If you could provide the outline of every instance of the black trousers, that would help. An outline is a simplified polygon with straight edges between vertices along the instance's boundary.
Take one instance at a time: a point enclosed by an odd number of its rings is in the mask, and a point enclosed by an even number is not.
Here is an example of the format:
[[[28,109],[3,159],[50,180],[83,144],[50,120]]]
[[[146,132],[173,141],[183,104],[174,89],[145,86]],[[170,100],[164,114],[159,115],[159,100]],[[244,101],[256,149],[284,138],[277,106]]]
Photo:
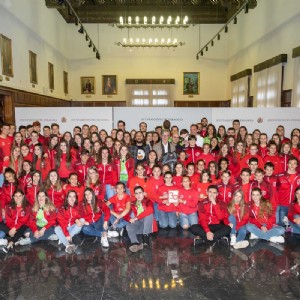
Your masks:
[[[220,224],[214,224],[208,225],[208,226],[210,230],[214,235],[214,241],[215,241],[230,234],[231,232],[231,227],[223,224],[222,223]],[[191,226],[191,231],[194,235],[199,236],[204,240],[207,241],[207,238],[206,233],[202,227],[201,225],[197,224]]]
[[[6,233],[8,242],[9,241],[12,241],[14,243],[20,239],[24,234],[24,233],[28,227],[24,225],[22,226],[18,229],[17,230],[14,236],[12,237],[9,236],[8,233],[10,229],[5,223],[1,222],[0,225],[0,231],[2,231]]]

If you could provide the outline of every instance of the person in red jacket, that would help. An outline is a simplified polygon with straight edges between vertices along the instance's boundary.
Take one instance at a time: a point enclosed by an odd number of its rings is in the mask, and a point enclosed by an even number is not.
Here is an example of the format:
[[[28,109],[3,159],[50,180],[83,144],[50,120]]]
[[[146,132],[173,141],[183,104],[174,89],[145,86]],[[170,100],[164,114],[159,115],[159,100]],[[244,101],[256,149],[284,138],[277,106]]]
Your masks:
[[[18,185],[24,192],[25,190],[26,185],[30,184],[32,180],[31,174],[33,169],[32,162],[25,160],[22,164],[22,170],[19,178],[18,179],[19,184]]]
[[[295,191],[295,197],[294,202],[290,204],[288,212],[288,217],[289,223],[292,229],[292,232],[298,234],[300,234],[300,187],[298,187]]]
[[[185,168],[181,161],[180,163],[179,161],[175,163],[174,168],[173,184],[179,188],[183,187],[182,186],[182,178],[185,174]]]
[[[262,196],[262,191],[258,188],[254,188],[251,193],[252,203],[249,210],[249,224],[247,224],[247,229],[251,234],[249,239],[263,239],[275,243],[284,243],[284,239],[283,235],[285,231],[284,228],[275,224],[276,220],[272,205],[269,200],[265,200]]]
[[[193,162],[195,165],[196,163],[200,157],[201,153],[203,152],[202,148],[196,145],[197,140],[195,135],[190,135],[188,138],[189,146],[185,149],[185,153],[186,151],[188,158],[187,156],[188,162]]]
[[[254,157],[258,159],[258,167],[262,169],[263,169],[264,165],[264,162],[262,158],[258,153],[258,146],[255,144],[251,144],[249,150],[249,154],[245,155],[243,159],[240,162],[240,170],[242,170],[244,168],[248,168],[249,166],[249,160]]]
[[[279,155],[278,157],[277,147],[276,143],[274,141],[270,141],[268,144],[269,151],[265,156],[263,160],[264,160],[264,163],[271,162],[273,163],[274,167],[274,173],[275,175],[281,173],[282,171],[281,161]]]
[[[233,195],[232,199],[228,206],[229,218],[228,217],[229,225],[231,228],[230,243],[235,249],[246,248],[249,244],[249,242],[245,240],[246,234],[247,234],[247,230],[246,226],[248,222],[249,218],[248,208],[244,200],[244,195],[242,190],[236,190]]]
[[[20,189],[16,189],[12,197],[10,204],[6,205],[5,210],[5,216],[6,224],[2,223],[0,225],[0,231],[4,231],[7,235],[8,243],[6,247],[2,248],[3,253],[8,253],[9,250],[13,248],[14,244],[22,237],[25,232],[27,228],[27,224],[29,219],[30,211],[24,192]]]
[[[146,188],[147,178],[145,175],[145,169],[142,163],[138,163],[135,168],[135,170],[136,176],[132,177],[130,180],[129,185],[130,195],[133,201],[134,200],[135,200],[134,188],[137,186],[141,186],[144,190]]]
[[[76,235],[81,231],[82,227],[85,223],[85,220],[81,216],[79,211],[77,195],[76,191],[70,190],[67,195],[64,202],[63,206],[58,210],[57,218],[58,224],[55,228],[55,232],[60,242],[65,246],[65,251],[70,254],[76,250],[76,246],[72,242],[72,238]]]
[[[94,236],[101,238],[100,242],[101,242],[102,247],[106,248],[110,247],[107,239],[108,223],[111,215],[110,210],[104,202],[98,201],[92,188],[86,188],[84,192],[84,198],[83,202],[81,206],[81,214],[85,221],[83,228],[82,226],[82,231],[85,235]]]
[[[199,156],[196,162],[195,161],[195,165],[200,159],[204,161],[205,163],[205,168],[208,168],[208,165],[210,162],[215,160],[215,156],[211,153],[211,148],[210,144],[205,143],[203,146],[203,151]]]
[[[99,201],[104,201],[105,193],[105,189],[103,185],[101,183],[99,179],[99,174],[97,168],[94,166],[93,166],[88,169],[88,175],[87,179],[85,183],[85,188],[92,188],[95,193],[96,196]]]
[[[48,174],[48,175],[45,182],[45,189],[52,202],[58,208],[60,208],[63,204],[65,200],[65,192],[63,189],[63,184],[56,170],[51,170]]]
[[[129,220],[129,224],[126,225],[126,229],[131,243],[129,250],[132,252],[136,252],[143,249],[144,246],[150,246],[150,242],[149,235],[156,231],[157,231],[157,225],[153,215],[154,210],[152,201],[146,198],[145,199],[144,191],[143,187],[137,185],[134,189],[134,193],[136,201],[131,207],[131,215]],[[137,235],[142,235],[142,242],[140,242]]]
[[[42,145],[39,143],[34,146],[33,159],[33,163],[32,161],[33,167],[34,169],[40,171],[42,176],[42,181],[46,180],[48,174],[51,169],[51,162],[49,158],[48,157],[44,157],[44,153]]]
[[[26,185],[24,190],[25,192],[26,197],[30,205],[32,206],[34,205],[37,193],[44,188],[41,177],[41,172],[39,171],[33,171],[31,174],[31,176],[32,180]]]
[[[117,180],[117,176],[116,167],[113,162],[112,157],[110,153],[108,147],[104,146],[100,149],[99,153],[99,157],[98,164],[96,165],[99,175],[99,179],[101,183],[105,186],[105,199],[108,199],[115,195],[115,190],[114,188],[116,184]]]
[[[191,181],[189,177],[185,175],[182,179],[182,187],[179,191],[178,201],[179,205],[177,207],[177,213],[179,217],[179,221],[180,225],[183,229],[187,229],[191,226],[198,223],[197,207],[198,203],[198,194],[196,189],[191,188]]]
[[[77,173],[78,179],[78,180],[82,186],[83,185],[87,179],[88,173],[88,168],[92,166],[93,164],[93,160],[90,160],[89,150],[83,149],[80,154],[80,159],[73,164],[74,171]]]
[[[216,185],[210,185],[207,192],[208,198],[204,201],[199,204],[198,209],[198,224],[191,226],[191,232],[196,236],[194,240],[194,245],[198,242],[206,241],[217,241],[229,235],[231,231],[228,220],[228,213],[226,207],[221,203],[217,202],[218,188]]]
[[[297,159],[295,157],[291,157],[288,161],[288,170],[284,173],[278,175],[277,179],[277,186],[278,204],[276,214],[276,223],[281,226],[284,226],[283,218],[287,216],[288,212],[288,208],[293,200],[296,188],[300,186],[300,174],[296,170],[298,163]]]
[[[67,183],[63,187],[64,192],[65,190],[65,194],[67,194],[69,190],[74,190],[77,194],[78,199],[78,203],[81,204],[84,198],[84,186],[80,183],[78,179],[78,175],[75,173],[71,173],[69,176]]]
[[[244,199],[246,203],[250,203],[249,202],[251,199],[251,186],[250,179],[251,173],[250,169],[246,168],[245,168],[243,169],[242,169],[240,177],[241,179],[240,183],[237,183],[234,188],[234,190],[240,189],[243,191],[244,195]]]
[[[218,186],[218,193],[217,200],[225,203],[228,204],[230,203],[232,198],[234,189],[234,185],[230,183],[231,177],[231,172],[228,170],[222,172],[221,179],[222,180],[220,184]]]
[[[44,191],[38,191],[36,199],[34,205],[31,211],[27,226],[30,228],[29,232],[26,232],[25,236],[28,236],[24,239],[20,240],[19,244],[24,245],[37,242],[43,240],[48,240],[48,238],[54,235],[54,228],[56,224],[56,208],[47,195]]]

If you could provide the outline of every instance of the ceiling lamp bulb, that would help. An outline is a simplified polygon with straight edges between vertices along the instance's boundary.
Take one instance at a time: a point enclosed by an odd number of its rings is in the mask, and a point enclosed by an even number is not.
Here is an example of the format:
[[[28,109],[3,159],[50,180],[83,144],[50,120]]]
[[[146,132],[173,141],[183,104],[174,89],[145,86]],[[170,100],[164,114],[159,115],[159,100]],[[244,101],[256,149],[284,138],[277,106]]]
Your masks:
[[[185,15],[183,22],[184,25],[186,25],[188,21],[188,17],[186,16]]]
[[[176,18],[175,24],[178,25],[180,21],[180,17],[178,15]]]
[[[119,19],[120,20],[120,24],[123,25],[124,23],[122,15]]]
[[[124,45],[125,44],[126,44],[127,41],[125,37],[123,40]]]
[[[144,16],[144,24],[147,25],[147,18],[148,17]]]
[[[139,38],[137,38],[136,41],[138,44],[140,42]]]
[[[171,16],[169,16],[167,20],[167,24],[170,25],[172,20]]]
[[[131,44],[133,43],[133,39],[131,37],[129,40]]]
[[[153,43],[152,42],[152,38],[149,38],[149,44]]]
[[[154,25],[156,22],[156,17],[154,15],[152,18],[152,24]]]
[[[164,20],[163,16],[161,16],[160,19],[160,25],[162,25]]]
[[[159,43],[158,42],[158,39],[156,37],[155,39],[155,44]]]
[[[139,18],[138,15],[135,19],[137,26],[139,23]]]
[[[171,43],[171,39],[169,37],[167,40],[167,44],[170,44]]]
[[[131,25],[132,19],[130,15],[128,18],[128,24]]]
[[[163,37],[161,40],[162,45],[163,43],[164,45],[165,40]]]
[[[173,43],[174,45],[178,43],[176,42],[178,42],[176,38],[173,40]]]

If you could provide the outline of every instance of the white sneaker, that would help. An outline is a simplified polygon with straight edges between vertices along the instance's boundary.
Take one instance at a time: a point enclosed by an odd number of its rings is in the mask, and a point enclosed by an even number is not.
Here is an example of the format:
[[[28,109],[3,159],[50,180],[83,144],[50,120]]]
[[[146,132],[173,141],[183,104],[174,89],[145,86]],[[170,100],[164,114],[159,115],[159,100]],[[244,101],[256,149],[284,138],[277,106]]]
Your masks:
[[[275,236],[271,237],[269,241],[273,243],[284,243],[285,241],[284,237],[282,236]]]
[[[75,245],[71,244],[70,244],[66,246],[65,251],[66,252],[70,254],[71,253],[75,252],[76,248]]]
[[[7,246],[8,242],[7,239],[0,239],[0,246]]]
[[[240,249],[245,248],[249,246],[249,242],[246,240],[241,240],[243,241],[236,242],[236,244],[232,247],[235,249]]]
[[[53,241],[57,241],[58,239],[57,235],[55,234],[53,234],[49,236],[48,239],[49,240]]]
[[[31,244],[31,242],[30,238],[26,237],[28,238],[24,238],[19,241],[19,245],[24,245]]]
[[[286,215],[283,219],[283,222],[287,228],[288,224],[289,226],[289,221],[287,216]]]
[[[107,238],[110,238],[119,237],[119,235],[118,231],[114,230],[109,230],[107,233]]]
[[[236,244],[236,235],[235,234],[231,234],[230,237],[230,245],[232,246]]]
[[[251,240],[255,239],[259,239],[260,238],[255,235],[256,234],[251,233],[249,239]]]
[[[109,245],[108,240],[106,236],[102,236],[101,239],[101,243],[102,247],[107,248],[109,248]]]

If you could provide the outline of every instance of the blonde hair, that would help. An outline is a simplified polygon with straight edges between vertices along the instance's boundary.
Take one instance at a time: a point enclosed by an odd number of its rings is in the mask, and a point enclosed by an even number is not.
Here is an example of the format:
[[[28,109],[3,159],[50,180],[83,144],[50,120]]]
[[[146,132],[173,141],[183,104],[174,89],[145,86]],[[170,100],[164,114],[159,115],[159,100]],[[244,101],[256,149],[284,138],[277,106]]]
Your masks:
[[[56,208],[49,197],[45,191],[42,190],[37,193],[34,204],[32,210],[34,212],[38,212],[38,211],[40,208],[38,200],[38,196],[40,193],[44,193],[46,197],[45,200],[45,204],[43,208],[44,211],[47,212],[52,212],[56,210]]]
[[[244,197],[244,193],[240,188],[233,193],[233,195],[232,199],[228,205],[228,211],[230,214],[234,214],[235,210],[235,197],[237,193],[240,193],[242,197],[239,206],[240,204],[240,217],[243,218],[245,214],[245,209],[246,209]]]

